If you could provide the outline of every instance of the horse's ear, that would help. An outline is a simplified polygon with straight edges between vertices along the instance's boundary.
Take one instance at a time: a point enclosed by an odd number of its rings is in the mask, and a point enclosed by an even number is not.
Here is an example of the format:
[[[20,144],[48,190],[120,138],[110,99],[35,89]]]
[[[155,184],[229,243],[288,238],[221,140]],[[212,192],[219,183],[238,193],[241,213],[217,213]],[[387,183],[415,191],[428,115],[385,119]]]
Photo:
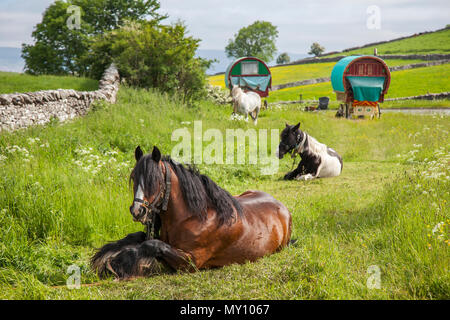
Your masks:
[[[152,159],[157,162],[159,162],[161,159],[161,153],[159,149],[155,146],[154,147],[152,153]]]
[[[298,130],[300,126],[300,121],[298,124],[294,126],[293,130],[296,131]]]
[[[139,145],[135,150],[135,157],[136,161],[139,161],[142,156],[143,156],[143,152],[140,147]]]
[[[286,121],[285,126],[286,124],[286,128],[290,127],[290,126]]]

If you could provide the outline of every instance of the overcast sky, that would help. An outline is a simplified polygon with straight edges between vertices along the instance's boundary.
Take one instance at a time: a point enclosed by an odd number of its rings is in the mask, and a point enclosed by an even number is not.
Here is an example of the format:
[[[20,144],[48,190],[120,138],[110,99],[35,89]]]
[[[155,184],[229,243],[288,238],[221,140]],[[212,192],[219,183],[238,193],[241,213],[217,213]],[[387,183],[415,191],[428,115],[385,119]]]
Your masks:
[[[328,52],[375,41],[386,40],[419,32],[439,29],[450,23],[450,0],[302,0],[257,0],[161,0],[161,12],[170,15],[169,21],[183,20],[186,24],[191,35],[202,40],[200,49],[216,49],[223,50],[228,40],[242,27],[250,24],[257,20],[266,20],[278,27],[279,34],[277,45],[279,52],[306,53],[312,42],[320,42]],[[32,43],[31,33],[36,23],[40,22],[42,13],[54,0],[0,0],[0,46],[13,47],[20,47],[22,43]],[[366,20],[371,17],[366,8],[375,4],[380,10],[380,29],[368,29]]]

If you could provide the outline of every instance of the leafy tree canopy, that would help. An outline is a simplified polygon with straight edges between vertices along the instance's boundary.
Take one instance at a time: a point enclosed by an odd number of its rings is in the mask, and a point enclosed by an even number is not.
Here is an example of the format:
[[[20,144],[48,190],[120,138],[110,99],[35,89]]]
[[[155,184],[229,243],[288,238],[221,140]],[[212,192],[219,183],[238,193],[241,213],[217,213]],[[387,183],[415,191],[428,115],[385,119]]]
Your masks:
[[[129,21],[118,29],[97,36],[86,59],[86,63],[90,66],[90,75],[94,77],[99,78],[104,69],[113,61],[118,67],[121,75],[127,83],[134,86],[150,88],[157,88],[161,91],[176,95],[182,98],[184,102],[190,102],[199,99],[205,94],[206,70],[211,62],[194,56],[200,41],[187,35],[186,26],[180,23],[167,26],[158,24],[154,22],[143,22]]]
[[[314,54],[315,56],[319,56],[324,52],[325,48],[318,43],[316,42],[315,42],[311,45],[309,53],[307,54]]]
[[[285,53],[281,53],[278,57],[276,61],[277,64],[285,64],[290,62],[290,55],[289,57],[288,53],[284,52]]]
[[[267,62],[272,60],[277,50],[275,44],[278,34],[277,27],[272,25],[270,22],[262,21],[257,21],[246,27],[241,28],[235,36],[233,40],[229,40],[225,50],[228,57],[233,57],[237,58],[245,56],[255,56]]]
[[[41,22],[36,25],[32,35],[35,42],[31,45],[22,44],[22,56],[25,61],[25,71],[34,74],[84,74],[88,67],[83,61],[83,57],[86,53],[92,41],[92,36],[114,29],[123,24],[128,19],[143,21],[148,17],[158,22],[167,17],[156,12],[160,7],[158,0],[136,0],[132,1],[124,0],[57,0],[46,9]],[[70,5],[79,6],[81,15],[79,28],[71,29],[67,26],[67,21],[73,12],[66,12]]]

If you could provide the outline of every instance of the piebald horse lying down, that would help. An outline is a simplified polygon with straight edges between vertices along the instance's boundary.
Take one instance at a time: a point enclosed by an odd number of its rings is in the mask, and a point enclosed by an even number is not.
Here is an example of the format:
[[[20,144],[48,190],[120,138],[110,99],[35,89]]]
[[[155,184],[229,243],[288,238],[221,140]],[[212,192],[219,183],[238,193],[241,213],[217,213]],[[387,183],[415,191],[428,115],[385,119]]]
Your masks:
[[[233,113],[239,112],[245,116],[245,121],[248,121],[248,115],[250,114],[253,120],[255,125],[257,125],[257,120],[261,107],[261,97],[257,93],[250,91],[246,93],[237,85],[233,85],[233,87],[231,91],[231,95],[233,100]]]
[[[158,262],[173,270],[195,271],[201,269],[219,267],[235,263],[243,263],[253,261],[281,250],[290,243],[292,224],[291,214],[285,205],[265,192],[249,190],[238,196],[232,196],[208,177],[191,168],[187,168],[167,157],[162,157],[158,148],[154,147],[152,154],[144,155],[139,147],[135,150],[136,164],[129,178],[134,187],[134,200],[130,208],[134,220],[152,227],[154,238],[146,236],[144,232],[133,233],[121,240],[107,244],[97,251],[91,261],[94,269],[101,275],[113,274],[119,279],[150,275],[160,266]]]
[[[309,180],[317,178],[330,177],[334,177],[340,175],[343,167],[342,157],[334,150],[319,142],[316,139],[299,129],[300,123],[292,126],[286,123],[286,127],[281,134],[281,140],[277,152],[279,159],[282,159],[285,154],[292,151],[292,159],[298,154],[301,156],[301,160],[297,168],[284,176],[285,181],[294,179],[301,180]]]

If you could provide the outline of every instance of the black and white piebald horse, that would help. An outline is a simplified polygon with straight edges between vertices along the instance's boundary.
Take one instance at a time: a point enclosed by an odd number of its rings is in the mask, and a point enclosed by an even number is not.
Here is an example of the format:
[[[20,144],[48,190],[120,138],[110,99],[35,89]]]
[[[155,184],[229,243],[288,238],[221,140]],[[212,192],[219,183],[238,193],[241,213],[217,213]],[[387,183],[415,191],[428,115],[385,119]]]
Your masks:
[[[285,181],[294,179],[301,180],[309,180],[317,178],[330,177],[334,177],[340,175],[343,167],[342,157],[334,150],[319,142],[315,138],[300,130],[300,122],[296,125],[290,125],[286,123],[286,127],[282,132],[280,137],[281,139],[277,152],[279,159],[282,159],[286,153],[292,152],[291,157],[294,158],[299,153],[301,160],[297,168],[284,176]]]

